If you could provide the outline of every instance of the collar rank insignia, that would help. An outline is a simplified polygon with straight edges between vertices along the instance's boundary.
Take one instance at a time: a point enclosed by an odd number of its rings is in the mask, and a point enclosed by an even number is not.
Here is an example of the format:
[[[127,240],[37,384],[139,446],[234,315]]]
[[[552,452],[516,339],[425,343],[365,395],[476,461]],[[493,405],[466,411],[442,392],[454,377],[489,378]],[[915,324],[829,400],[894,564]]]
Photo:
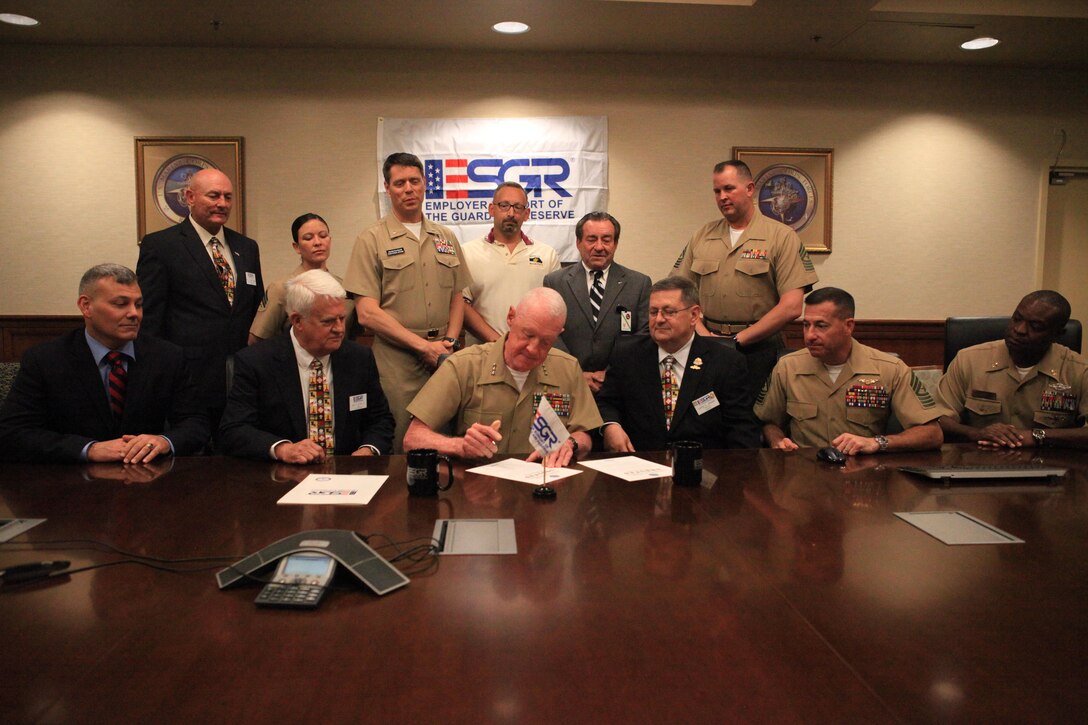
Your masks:
[[[559,417],[566,418],[570,417],[572,406],[572,396],[569,394],[557,393],[534,393],[533,398],[533,410],[535,411],[539,405],[541,398],[546,398],[551,406]]]
[[[492,363],[490,370],[490,375],[494,377],[497,373],[497,363]]]

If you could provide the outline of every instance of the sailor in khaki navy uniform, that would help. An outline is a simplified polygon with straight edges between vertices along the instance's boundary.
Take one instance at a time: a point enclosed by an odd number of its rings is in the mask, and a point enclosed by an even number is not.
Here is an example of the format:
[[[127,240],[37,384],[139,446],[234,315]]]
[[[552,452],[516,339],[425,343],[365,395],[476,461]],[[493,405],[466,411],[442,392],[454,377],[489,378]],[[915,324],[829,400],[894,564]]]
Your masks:
[[[732,338],[748,360],[750,390],[754,397],[775,364],[778,350],[786,348],[781,330],[801,314],[803,296],[818,280],[813,263],[796,233],[789,227],[761,215],[753,200],[755,187],[750,168],[742,162],[732,160],[719,163],[714,170],[713,181],[715,197],[723,218],[707,224],[695,233],[677,264],[678,274],[695,281],[705,316],[698,328],[700,334],[717,334]]]
[[[393,211],[357,237],[344,281],[344,287],[355,295],[359,322],[375,334],[373,349],[385,394],[396,420],[394,443],[396,453],[409,421],[406,408],[436,368],[442,356],[451,353],[462,329],[464,300],[461,291],[473,283],[454,232],[422,216],[425,195],[424,166],[413,154],[395,153],[387,158],[382,168]]]
[[[940,419],[940,423],[949,439],[975,441],[982,446],[1005,447],[1038,446],[1088,447],[1088,429],[1084,426],[1088,411],[1088,359],[1055,341],[1062,335],[1071,313],[1069,301],[1056,291],[1043,290],[1030,293],[1019,303],[1010,320],[1004,339],[965,348],[958,353],[939,383],[938,394],[940,401],[954,412]]]
[[[803,323],[806,349],[782,357],[758,396],[755,414],[764,423],[763,432],[769,446],[790,451],[802,446],[823,447],[832,445],[848,455],[894,451],[938,448],[944,440],[937,419],[949,411],[938,405],[909,367],[897,358],[854,341],[854,297],[839,288],[826,287],[807,295]],[[893,411],[905,430],[899,434],[885,435],[888,419]],[[789,438],[783,431],[789,425]]]
[[[529,441],[530,428],[541,397],[545,396],[572,437],[548,456],[547,465],[565,465],[592,447],[589,432],[603,425],[598,410],[577,361],[568,354],[551,347],[562,330],[567,308],[556,291],[540,287],[527,293],[507,317],[509,332],[495,342],[472,346],[451,356],[442,364],[407,409],[413,418],[404,439],[404,449],[432,448],[446,454],[466,458],[490,458],[497,454],[525,454],[533,450]],[[452,421],[454,437],[436,432]],[[536,460],[540,457],[534,450],[526,460]]]

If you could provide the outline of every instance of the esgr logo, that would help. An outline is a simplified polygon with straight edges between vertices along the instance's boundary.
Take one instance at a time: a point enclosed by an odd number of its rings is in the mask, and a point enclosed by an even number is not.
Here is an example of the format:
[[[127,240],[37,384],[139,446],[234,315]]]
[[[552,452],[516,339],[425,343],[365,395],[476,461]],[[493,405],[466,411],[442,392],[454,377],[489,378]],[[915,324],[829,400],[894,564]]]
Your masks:
[[[546,188],[560,197],[567,198],[573,196],[561,185],[570,175],[570,165],[564,158],[519,158],[515,159],[475,158],[425,159],[426,194],[429,199],[491,199],[497,186],[507,181],[516,181],[524,186],[529,197],[540,197]]]

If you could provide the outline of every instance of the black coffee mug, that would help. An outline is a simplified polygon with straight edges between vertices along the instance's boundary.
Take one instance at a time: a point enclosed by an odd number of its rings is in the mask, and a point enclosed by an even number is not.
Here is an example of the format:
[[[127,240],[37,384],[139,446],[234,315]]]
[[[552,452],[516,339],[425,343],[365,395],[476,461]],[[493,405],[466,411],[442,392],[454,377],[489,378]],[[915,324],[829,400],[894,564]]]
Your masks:
[[[702,444],[695,441],[676,441],[672,446],[672,457],[673,483],[678,486],[699,486],[702,481]]]
[[[415,449],[407,453],[407,483],[409,495],[430,497],[437,496],[438,491],[446,491],[454,484],[454,478],[452,461],[449,456],[439,454],[435,449]],[[447,471],[447,482],[445,486],[439,486],[439,459],[445,460]]]

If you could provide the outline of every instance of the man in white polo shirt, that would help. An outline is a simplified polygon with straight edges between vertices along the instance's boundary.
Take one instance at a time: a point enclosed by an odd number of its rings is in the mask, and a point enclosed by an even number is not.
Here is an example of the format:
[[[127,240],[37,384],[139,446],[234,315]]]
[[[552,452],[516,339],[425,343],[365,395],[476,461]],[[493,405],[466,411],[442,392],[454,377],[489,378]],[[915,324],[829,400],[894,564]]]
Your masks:
[[[486,236],[463,244],[463,252],[473,279],[473,284],[464,290],[466,339],[467,345],[495,341],[508,330],[506,319],[509,308],[515,307],[529,290],[541,286],[545,275],[560,268],[557,253],[550,245],[534,242],[522,232],[522,226],[531,216],[526,191],[517,182],[505,182],[497,187],[489,211],[494,221],[493,227]]]

